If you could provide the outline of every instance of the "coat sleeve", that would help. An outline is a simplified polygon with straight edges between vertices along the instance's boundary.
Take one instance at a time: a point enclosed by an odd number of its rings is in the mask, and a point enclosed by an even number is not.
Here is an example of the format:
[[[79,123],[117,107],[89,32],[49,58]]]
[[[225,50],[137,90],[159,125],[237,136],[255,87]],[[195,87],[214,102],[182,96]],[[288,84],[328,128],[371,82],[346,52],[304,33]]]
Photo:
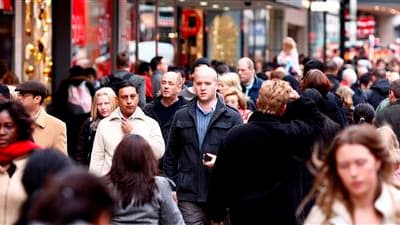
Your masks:
[[[66,155],[68,155],[67,146],[67,138],[66,125],[63,121],[59,128],[60,131],[56,138],[55,137],[54,146],[55,148],[61,150],[61,152],[65,154]]]
[[[166,224],[183,225],[185,224],[183,218],[179,209],[178,208],[177,203],[173,200],[172,195],[172,191],[170,185],[167,180],[164,177],[160,182],[160,187],[159,187],[161,199],[160,200],[160,219],[159,223],[162,224]]]
[[[171,124],[170,132],[169,133],[167,146],[165,154],[164,159],[163,169],[166,175],[170,178],[176,183],[177,183],[178,170],[178,163],[179,155],[181,150],[179,145],[179,141],[180,137],[179,138],[178,128],[176,127],[177,123],[177,115],[176,113]]]
[[[88,118],[81,127],[78,139],[77,147],[74,158],[76,159],[76,161],[83,165],[87,165],[88,156],[89,152],[89,146],[90,124],[90,118]]]
[[[139,97],[139,105],[140,107],[144,107],[146,103],[146,90],[144,77],[139,83],[138,89]]]
[[[89,167],[89,171],[95,174],[100,176],[105,175],[102,172],[105,162],[105,149],[103,137],[103,128],[102,124],[104,124],[100,122],[99,126],[98,126],[94,140],[93,148],[92,150],[90,163]]]
[[[156,121],[152,120],[151,123],[151,127],[150,138],[148,141],[157,159],[159,159],[164,155],[165,151],[165,144],[160,127]]]

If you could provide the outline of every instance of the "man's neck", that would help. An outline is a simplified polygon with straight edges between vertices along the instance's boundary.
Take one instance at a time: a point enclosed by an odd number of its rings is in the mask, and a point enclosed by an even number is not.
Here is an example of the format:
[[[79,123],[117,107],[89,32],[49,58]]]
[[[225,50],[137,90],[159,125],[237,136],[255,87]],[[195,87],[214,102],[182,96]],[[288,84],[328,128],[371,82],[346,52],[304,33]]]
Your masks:
[[[249,81],[248,83],[245,83],[246,87],[252,85],[255,79],[254,75]]]
[[[179,100],[178,96],[174,96],[176,97],[164,98],[165,97],[161,98],[161,103],[164,107],[168,107],[170,106]]]
[[[208,112],[212,110],[213,106],[216,104],[217,100],[216,96],[215,98],[211,100],[206,102],[198,101],[198,103],[202,109]]]
[[[31,118],[35,118],[40,110],[40,107],[36,107],[38,108],[35,108],[31,110],[27,110],[28,112],[31,117]]]

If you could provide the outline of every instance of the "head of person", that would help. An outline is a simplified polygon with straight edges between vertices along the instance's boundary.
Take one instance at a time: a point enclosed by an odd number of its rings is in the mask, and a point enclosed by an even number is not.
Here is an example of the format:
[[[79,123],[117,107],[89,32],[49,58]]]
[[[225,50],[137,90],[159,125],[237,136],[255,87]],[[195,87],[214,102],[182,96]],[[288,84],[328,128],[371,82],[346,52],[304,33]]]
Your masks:
[[[374,122],[375,116],[375,110],[372,105],[371,105],[368,103],[360,103],[354,107],[353,116],[353,120],[354,124],[358,124],[365,123],[371,124]]]
[[[211,62],[206,58],[199,58],[195,60],[192,65],[191,70],[191,74],[194,74],[197,68],[205,66],[205,67],[209,67],[211,66]]]
[[[151,69],[154,71],[158,71],[162,74],[167,72],[168,70],[168,65],[165,57],[161,56],[156,56],[150,61]]]
[[[400,96],[400,79],[398,79],[394,81],[390,84],[389,99],[390,103],[394,103],[399,100]]]
[[[283,50],[288,53],[294,49],[296,49],[296,43],[293,38],[289,37],[285,37],[282,42]]]
[[[120,69],[124,68],[125,70],[125,68],[130,69],[130,60],[129,53],[125,51],[123,52],[121,52],[117,54],[116,61],[116,67]]]
[[[0,148],[6,147],[15,142],[20,141],[30,140],[33,131],[32,128],[32,120],[30,116],[26,111],[22,104],[18,102],[14,101],[0,101]]]
[[[271,71],[270,75],[270,79],[274,79],[281,80],[284,78],[286,73],[284,68],[282,67],[277,67],[277,68],[272,71]]]
[[[175,72],[167,72],[162,75],[161,80],[161,94],[162,98],[169,99],[174,99],[178,98],[178,94],[180,90],[181,91],[183,83],[182,76],[179,74]]]
[[[88,68],[84,68],[84,74],[87,78],[87,79],[90,83],[94,84],[94,83],[97,79],[97,74],[96,70],[92,67],[86,67]]]
[[[228,72],[230,73],[225,73],[218,77],[218,90],[222,95],[231,88],[234,88],[240,91],[242,91],[242,88],[240,82],[240,80],[239,75],[233,72]]]
[[[217,73],[218,74],[220,75],[225,73],[229,73],[230,71],[230,69],[228,65],[224,63],[222,63],[218,64],[215,68],[215,69]]]
[[[129,117],[135,112],[138,105],[139,99],[139,94],[137,91],[136,85],[131,81],[129,80],[125,80],[120,82],[119,82],[116,87],[117,102],[121,112],[125,117]]]
[[[335,200],[343,201],[349,212],[353,211],[354,202],[372,196],[372,198],[377,195],[381,182],[392,183],[394,168],[391,157],[377,130],[372,126],[368,124],[353,125],[344,129],[337,135],[333,141],[321,168],[316,176],[313,191],[321,190],[322,185],[324,189],[317,198],[316,203],[327,217],[328,220],[332,215],[332,207]]]
[[[15,89],[17,92],[17,98],[24,106],[29,113],[33,112],[34,114],[38,111],[40,106],[43,102],[47,95],[48,94],[47,89],[44,84],[38,81],[36,81],[31,80],[25,82],[20,85]]]
[[[301,85],[301,90],[303,91],[309,88],[314,88],[320,92],[322,96],[326,96],[330,90],[331,88],[331,84],[329,80],[325,74],[321,71],[317,69],[312,69],[307,72],[302,81],[300,87]]]
[[[242,92],[234,88],[230,88],[223,94],[225,103],[233,108],[238,109],[245,109],[247,108],[247,104],[246,97]]]
[[[217,96],[216,95],[218,87],[218,77],[216,72],[213,68],[209,67],[201,67],[195,70],[194,76],[193,85],[197,98],[200,103],[204,103],[206,104],[216,100]]]
[[[374,69],[371,71],[371,75],[372,81],[374,81],[380,79],[386,79],[386,71],[383,69]]]
[[[151,68],[150,63],[146,62],[141,62],[139,65],[137,73],[140,75],[146,75],[150,76],[152,75],[151,70]]]
[[[292,97],[295,92],[288,82],[281,80],[268,80],[264,81],[259,91],[259,95],[256,103],[257,105],[257,110],[263,113],[273,114],[279,116],[283,115],[286,109],[287,104]]]
[[[29,221],[37,221],[46,224],[56,224],[65,225],[80,221],[96,225],[102,225],[109,224],[113,214],[114,203],[114,199],[105,183],[99,178],[81,169],[70,169],[61,173],[49,180],[43,188],[34,196],[34,203],[28,214]]]
[[[314,58],[305,58],[303,64],[304,64],[303,73],[304,74],[305,74],[304,78],[306,77],[308,72],[313,69],[317,69],[323,72],[324,70],[325,72],[325,67],[323,63],[319,60]]]
[[[326,74],[333,75],[337,76],[339,69],[339,68],[337,64],[334,60],[329,60],[326,64],[325,68],[326,70]]]
[[[248,57],[244,57],[240,59],[239,59],[237,67],[237,69],[240,79],[241,82],[246,85],[250,85],[253,81],[255,76],[255,70],[253,61],[249,58]]]
[[[348,86],[350,86],[356,83],[358,78],[356,73],[353,68],[348,68],[344,70],[343,69],[342,76],[342,80],[346,82]]]
[[[48,148],[33,152],[30,156],[27,163],[23,173],[22,179],[22,183],[26,192],[28,196],[31,196],[37,191],[44,186],[48,178],[52,177],[53,175],[66,169],[72,168],[73,164],[71,160],[67,156],[56,149]]]
[[[397,139],[397,137],[390,125],[385,125],[383,126],[378,128],[377,130],[381,136],[383,142],[386,146],[389,151],[392,158],[393,163],[394,163],[399,166],[400,162],[400,149],[399,142]]]
[[[353,104],[353,96],[354,92],[350,87],[346,86],[339,86],[336,92],[336,93],[340,98],[342,100],[343,104],[346,109],[352,109],[354,105]]]
[[[135,204],[142,205],[152,200],[155,186],[155,177],[158,173],[157,161],[149,144],[142,136],[134,134],[130,134],[125,136],[116,148],[113,158],[112,166],[107,176],[107,178],[116,189],[123,206],[124,208],[131,203],[133,196],[135,199]]]
[[[11,100],[11,96],[10,91],[7,85],[1,84],[0,85],[0,100]]]
[[[104,87],[97,90],[94,96],[93,101],[91,113],[91,118],[92,116],[93,121],[104,118],[110,115],[112,111],[113,111],[118,107],[117,98],[115,92],[109,87]]]
[[[376,65],[375,67],[379,69],[385,69],[386,67],[386,63],[384,59],[383,58],[379,58],[378,60],[377,58]]]

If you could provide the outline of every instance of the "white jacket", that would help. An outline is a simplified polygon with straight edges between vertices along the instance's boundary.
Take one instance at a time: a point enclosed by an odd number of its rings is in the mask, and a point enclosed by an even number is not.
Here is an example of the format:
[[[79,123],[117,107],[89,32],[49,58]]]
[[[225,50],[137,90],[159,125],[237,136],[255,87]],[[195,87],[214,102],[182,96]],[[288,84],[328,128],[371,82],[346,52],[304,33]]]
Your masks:
[[[383,183],[382,186],[382,190],[379,196],[374,203],[375,209],[383,215],[382,224],[399,224],[400,218],[400,190],[391,185]],[[353,224],[351,216],[347,209],[343,203],[339,201],[334,201],[333,206],[333,213],[330,219],[327,220],[326,224],[335,225],[340,225]],[[321,225],[325,219],[325,215],[322,211],[318,206],[314,206],[311,211],[306,220],[304,224],[309,225]]]
[[[120,109],[118,108],[112,112],[110,116],[100,121],[95,135],[89,170],[97,175],[102,176],[108,173],[111,167],[113,154],[116,148],[124,136],[121,126],[122,122]],[[133,129],[131,133],[140,135],[148,141],[157,159],[161,158],[165,151],[165,145],[159,125],[155,120],[145,115],[143,111],[138,107],[137,107],[134,114],[128,119],[132,125]]]

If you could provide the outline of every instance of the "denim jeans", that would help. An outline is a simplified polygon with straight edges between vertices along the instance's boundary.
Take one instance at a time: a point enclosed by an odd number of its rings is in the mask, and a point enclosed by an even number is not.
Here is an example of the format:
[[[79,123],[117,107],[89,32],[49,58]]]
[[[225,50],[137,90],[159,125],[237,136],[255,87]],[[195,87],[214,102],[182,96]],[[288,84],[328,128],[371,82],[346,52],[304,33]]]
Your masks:
[[[184,201],[178,201],[178,206],[181,212],[186,225],[208,225],[210,224],[206,217],[205,208],[205,204],[203,203]]]

